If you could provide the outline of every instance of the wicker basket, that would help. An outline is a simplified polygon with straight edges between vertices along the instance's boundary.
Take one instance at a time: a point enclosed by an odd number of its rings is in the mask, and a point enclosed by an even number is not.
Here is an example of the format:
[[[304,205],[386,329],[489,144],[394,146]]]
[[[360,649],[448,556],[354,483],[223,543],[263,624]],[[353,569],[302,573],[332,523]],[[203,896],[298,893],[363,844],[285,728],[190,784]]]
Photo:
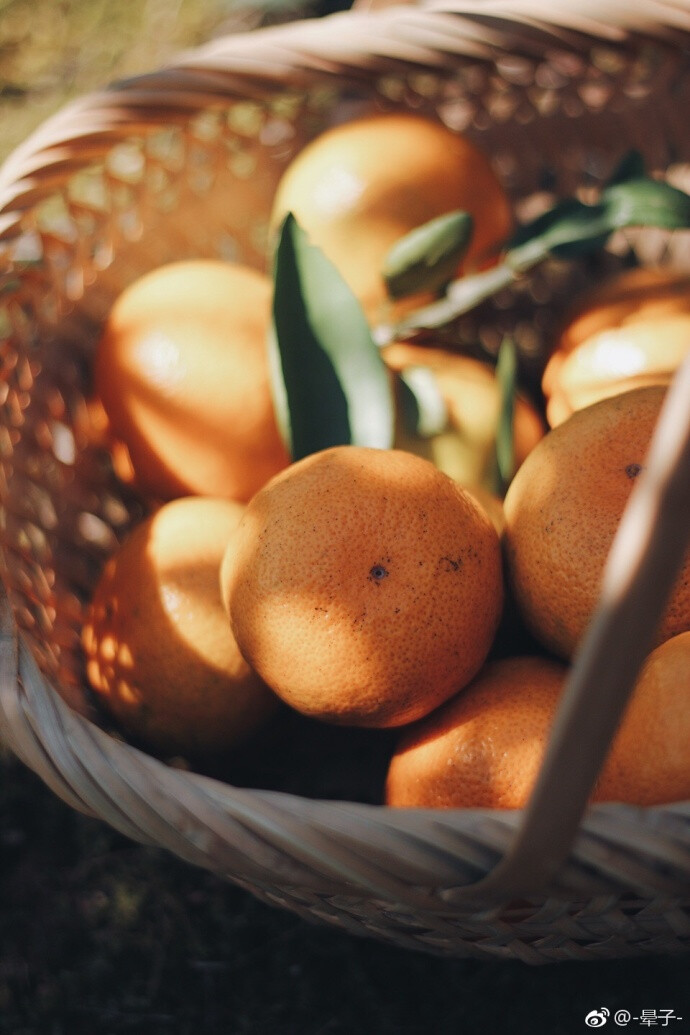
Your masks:
[[[241,787],[162,762],[124,743],[91,720],[78,641],[83,605],[106,556],[141,512],[140,502],[116,481],[89,428],[89,363],[99,327],[114,297],[131,279],[163,261],[190,256],[238,257],[263,268],[269,203],[282,168],[303,142],[330,123],[374,107],[421,109],[480,139],[521,212],[528,212],[548,190],[563,193],[597,187],[628,147],[642,150],[649,166],[682,183],[690,157],[689,5],[686,0],[449,0],[420,6],[361,10],[224,38],[179,58],[172,66],[83,98],[47,122],[12,155],[0,172],[1,383],[2,619],[0,733],[10,748],[71,806],[110,824],[133,839],[162,847],[251,891],[262,899],[355,933],[438,954],[544,961],[678,952],[690,947],[690,803],[647,808],[584,804],[685,548],[690,502],[689,371],[676,379],[658,429],[655,463],[636,489],[623,545],[613,551],[601,607],[574,667],[538,786],[526,812],[389,810],[379,805]],[[553,265],[464,332],[490,342],[503,320],[516,332],[526,359],[538,352],[549,301],[579,288],[584,272]],[[606,258],[613,266],[632,247],[644,261],[684,263],[688,235],[654,232],[616,238]]]

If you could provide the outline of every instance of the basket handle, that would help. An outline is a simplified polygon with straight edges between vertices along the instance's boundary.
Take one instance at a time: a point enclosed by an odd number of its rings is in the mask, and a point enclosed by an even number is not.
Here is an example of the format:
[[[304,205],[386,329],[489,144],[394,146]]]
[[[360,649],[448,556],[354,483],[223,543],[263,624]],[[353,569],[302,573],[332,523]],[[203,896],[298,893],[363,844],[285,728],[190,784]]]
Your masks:
[[[642,665],[653,644],[655,630],[690,543],[690,354],[676,375],[666,397],[650,445],[646,467],[630,497],[607,560],[598,606],[570,670],[540,772],[522,821],[509,850],[490,873],[470,887],[459,889],[455,899],[521,895],[549,885],[566,859],[575,838],[589,798]]]

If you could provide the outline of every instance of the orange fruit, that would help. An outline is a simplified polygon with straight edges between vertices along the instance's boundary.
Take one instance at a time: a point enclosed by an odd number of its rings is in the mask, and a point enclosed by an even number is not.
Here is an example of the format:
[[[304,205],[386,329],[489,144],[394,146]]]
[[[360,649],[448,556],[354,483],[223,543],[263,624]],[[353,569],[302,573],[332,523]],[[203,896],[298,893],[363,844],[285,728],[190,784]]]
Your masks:
[[[447,413],[447,426],[443,431],[426,438],[406,433],[402,420],[398,422],[396,446],[424,456],[465,487],[490,489],[494,488],[496,435],[501,405],[501,391],[493,369],[490,365],[465,355],[455,354],[443,349],[403,343],[395,343],[382,349],[382,356],[389,369],[400,374],[408,374],[420,368],[430,370]],[[513,428],[515,464],[516,469],[544,434],[544,424],[535,407],[523,395],[517,395],[515,403]]]
[[[162,501],[184,495],[211,495],[246,500],[270,477],[289,463],[274,417],[265,340],[270,317],[271,287],[268,278],[246,267],[215,260],[194,260],[172,263],[149,272],[130,285],[115,302],[105,324],[95,360],[94,380],[115,437],[127,445],[135,482],[142,491]]]
[[[259,728],[277,706],[277,700],[241,656],[231,634],[220,595],[219,566],[244,507],[231,500],[188,497],[165,504],[155,514],[135,527],[118,551],[109,559],[95,589],[82,634],[87,676],[99,700],[129,734],[160,751],[193,755],[233,747]]]
[[[558,656],[571,657],[595,608],[605,561],[628,499],[643,466],[666,389],[659,386],[635,389],[600,401],[578,412],[546,435],[534,448],[515,475],[504,500],[505,525],[504,542],[508,578],[524,622],[537,639]],[[657,631],[657,643],[690,628],[690,556],[687,557]]]
[[[235,638],[248,661],[285,702],[304,714],[336,723],[375,727],[397,726],[423,715],[458,690],[476,673],[489,651],[500,616],[503,591],[499,539],[490,519],[476,501],[427,461],[402,451],[343,446],[310,455],[271,480],[249,503],[222,565],[221,580]]]
[[[488,663],[470,685],[440,708],[404,732],[390,763],[386,784],[387,804],[402,807],[517,809],[527,804],[543,759],[567,671],[561,663],[537,657],[519,657]],[[650,654],[642,670],[590,799],[648,806],[690,798],[690,757],[687,749],[690,738],[690,633],[684,633],[665,642]]]
[[[315,245],[319,246],[336,266],[375,324],[387,316],[387,294],[382,276],[384,261],[392,245],[410,230],[438,216],[457,209],[469,211],[474,219],[474,236],[463,264],[466,269],[481,261],[504,242],[512,228],[511,206],[487,157],[473,143],[432,119],[409,113],[374,114],[335,126],[320,135],[297,154],[279,182],[270,221],[273,237],[286,214],[291,211]]]
[[[688,752],[690,741],[690,633],[685,632],[666,640],[649,655],[639,677],[595,789],[592,801],[618,801],[641,805],[649,805],[690,799],[690,756]]]
[[[567,670],[562,663],[537,657],[506,658],[487,663],[470,685],[427,717],[404,731],[392,757],[386,779],[385,800],[390,806],[444,808],[458,807],[519,808],[526,802],[539,770],[552,719]]]
[[[602,398],[636,387],[654,384],[667,385],[690,349],[690,275],[665,270],[637,268],[618,274],[582,298],[561,333],[544,372],[542,385],[547,401],[547,417],[551,426],[556,426],[577,410]]]

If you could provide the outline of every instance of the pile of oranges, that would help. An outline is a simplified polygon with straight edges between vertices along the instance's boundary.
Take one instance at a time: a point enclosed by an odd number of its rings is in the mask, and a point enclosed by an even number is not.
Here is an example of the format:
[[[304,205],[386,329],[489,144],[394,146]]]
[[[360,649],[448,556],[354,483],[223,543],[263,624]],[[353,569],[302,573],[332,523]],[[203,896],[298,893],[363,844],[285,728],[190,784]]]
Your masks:
[[[412,370],[430,371],[444,411],[444,425],[424,438],[410,437],[399,421],[393,449],[338,444],[292,461],[277,422],[269,348],[272,286],[268,275],[227,261],[194,259],[164,265],[131,284],[114,303],[99,342],[94,365],[94,394],[106,418],[113,466],[147,501],[148,513],[108,561],[94,590],[81,635],[88,680],[97,700],[126,737],[164,756],[181,755],[196,761],[232,751],[290,710],[324,723],[400,731],[380,797],[392,806],[516,808],[525,805],[540,764],[563,683],[596,602],[603,565],[628,498],[645,465],[650,437],[672,374],[690,347],[690,279],[653,270],[625,273],[580,302],[552,347],[540,397],[517,394],[512,410],[515,475],[503,500],[492,481],[501,392],[493,367],[437,341],[389,343],[379,352],[391,381]],[[289,211],[346,281],[372,327],[431,300],[427,292],[402,301],[389,298],[381,271],[390,248],[413,228],[455,209],[471,213],[475,233],[456,273],[489,267],[512,234],[512,208],[486,157],[471,142],[420,115],[377,115],[343,124],[319,136],[294,159],[277,191],[271,221],[274,234]],[[648,804],[690,798],[690,562],[688,557],[592,798]],[[520,634],[505,649],[506,626]]]

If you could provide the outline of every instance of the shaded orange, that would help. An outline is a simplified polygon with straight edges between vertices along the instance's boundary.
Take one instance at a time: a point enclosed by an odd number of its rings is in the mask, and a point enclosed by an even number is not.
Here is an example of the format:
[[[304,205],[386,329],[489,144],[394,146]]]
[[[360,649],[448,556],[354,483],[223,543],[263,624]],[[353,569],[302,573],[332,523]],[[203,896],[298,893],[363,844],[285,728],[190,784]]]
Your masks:
[[[501,535],[505,524],[505,519],[503,509],[503,502],[500,497],[480,485],[463,486],[464,490],[475,499],[476,502],[482,507],[494,526],[499,536]]]
[[[663,386],[636,389],[601,401],[578,412],[548,433],[530,453],[511,483],[504,502],[505,526],[503,539],[508,578],[523,619],[534,636],[559,657],[571,657],[595,608],[605,562],[626,504],[646,461],[649,444],[665,393]],[[657,631],[656,644],[690,628],[690,558],[688,554]]]
[[[387,804],[401,807],[518,809],[527,804],[542,762],[567,671],[559,662],[535,657],[522,657],[490,662],[467,688],[432,714],[404,732],[389,766],[386,784]],[[647,658],[590,799],[591,801],[651,805],[690,799],[690,633],[683,633],[662,644]]]
[[[243,512],[242,504],[227,500],[189,497],[165,504],[156,514],[137,526],[107,563],[95,589],[82,636],[88,680],[102,703],[127,732],[158,751],[192,754],[232,747],[257,729],[278,706],[274,696],[244,661],[230,632],[220,594],[219,567],[230,538]]]
[[[386,784],[386,803],[392,806],[441,808],[462,807],[519,808],[526,802],[537,775],[558,699],[567,670],[562,663],[536,657],[502,659],[487,663],[471,684],[433,713],[404,731],[390,763]]]
[[[475,674],[489,651],[500,616],[503,592],[499,539],[490,519],[476,501],[427,461],[405,452],[345,446],[310,455],[273,479],[250,502],[223,563],[221,578],[235,636],[245,657],[282,699],[302,713],[336,723],[381,727],[398,725],[423,715],[459,689]]]

